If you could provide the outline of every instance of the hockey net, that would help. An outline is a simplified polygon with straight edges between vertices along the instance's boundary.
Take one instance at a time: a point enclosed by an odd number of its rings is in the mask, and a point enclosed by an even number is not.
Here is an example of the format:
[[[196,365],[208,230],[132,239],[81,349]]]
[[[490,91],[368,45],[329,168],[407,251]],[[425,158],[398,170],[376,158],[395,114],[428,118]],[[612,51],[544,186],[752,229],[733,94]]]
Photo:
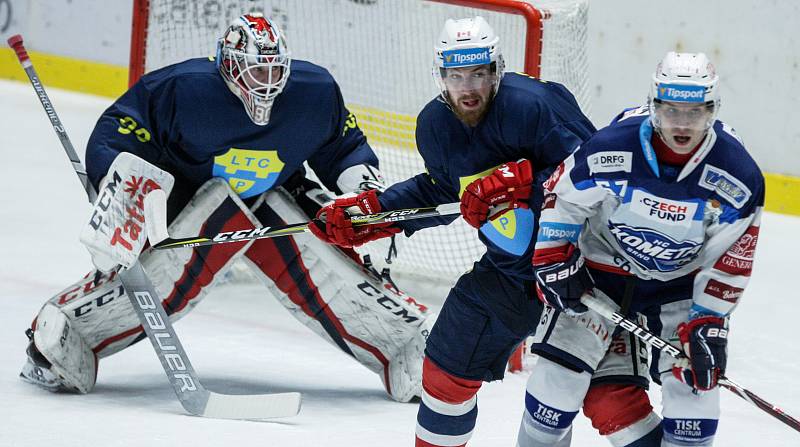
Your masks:
[[[588,0],[538,0],[527,2],[512,0],[218,0],[135,0],[130,69],[132,83],[146,72],[192,57],[213,55],[217,39],[232,20],[243,13],[260,10],[277,22],[285,32],[293,58],[308,60],[329,69],[339,84],[348,107],[356,115],[360,126],[378,155],[388,184],[403,180],[424,171],[424,165],[415,148],[415,116],[438,92],[432,79],[433,45],[446,19],[483,15],[498,33],[508,70],[563,83],[574,93],[585,113],[589,113],[586,45]],[[409,238],[397,237],[398,255],[392,264],[392,272],[450,284],[479,258],[484,250],[474,230],[459,219],[451,225],[422,231]],[[378,241],[364,250],[374,260],[384,259],[389,242]]]

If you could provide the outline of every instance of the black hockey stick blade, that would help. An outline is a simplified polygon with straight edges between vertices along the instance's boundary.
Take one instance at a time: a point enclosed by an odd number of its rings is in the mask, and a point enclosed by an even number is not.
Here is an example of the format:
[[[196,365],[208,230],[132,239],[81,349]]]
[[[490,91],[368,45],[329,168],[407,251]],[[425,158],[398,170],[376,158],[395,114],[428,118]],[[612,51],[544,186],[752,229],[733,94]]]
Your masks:
[[[120,271],[119,276],[132,305],[138,316],[146,333],[181,404],[186,411],[194,415],[222,419],[267,419],[293,416],[299,413],[301,402],[301,395],[297,392],[274,394],[234,395],[215,393],[207,390],[201,383],[159,300],[156,292],[140,263],[136,262],[131,268]]]

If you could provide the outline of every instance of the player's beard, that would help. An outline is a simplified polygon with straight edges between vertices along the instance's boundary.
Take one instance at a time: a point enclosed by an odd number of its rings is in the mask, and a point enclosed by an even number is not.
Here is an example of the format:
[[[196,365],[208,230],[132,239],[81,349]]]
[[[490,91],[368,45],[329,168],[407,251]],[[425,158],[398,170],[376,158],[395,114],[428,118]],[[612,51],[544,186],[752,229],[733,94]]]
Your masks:
[[[477,93],[462,94],[454,100],[451,100],[451,108],[459,120],[470,127],[475,127],[483,119],[487,112],[491,101],[491,95],[484,97]],[[469,107],[462,102],[470,103],[476,101],[478,102],[473,106]]]

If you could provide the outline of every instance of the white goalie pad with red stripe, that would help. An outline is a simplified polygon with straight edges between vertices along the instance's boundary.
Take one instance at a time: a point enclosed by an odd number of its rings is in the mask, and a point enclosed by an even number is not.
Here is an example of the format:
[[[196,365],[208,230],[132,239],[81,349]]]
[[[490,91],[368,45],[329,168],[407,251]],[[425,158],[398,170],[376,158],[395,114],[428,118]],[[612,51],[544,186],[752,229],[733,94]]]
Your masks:
[[[98,357],[105,357],[125,348],[144,337],[139,321],[126,296],[119,280],[114,272],[99,275],[93,271],[52,298],[46,303],[54,306],[66,315],[72,328],[80,334],[83,340]],[[230,267],[236,258],[246,250],[248,243],[231,243],[188,249],[164,250],[145,249],[140,258],[141,262],[158,291],[164,307],[173,322],[183,316],[201,300],[210,288]],[[257,222],[247,208],[222,179],[212,179],[200,188],[194,197],[170,225],[169,232],[180,237],[231,231],[255,226]]]
[[[257,240],[247,251],[246,259],[270,290],[293,315],[316,333],[373,371],[380,374],[388,393],[397,401],[406,401],[421,394],[421,370],[425,341],[432,324],[427,314],[420,311],[414,301],[369,273],[360,262],[336,247],[326,244],[309,234]],[[271,226],[304,221],[309,219],[286,192],[279,190],[265,194],[254,208],[254,214],[264,226]]]

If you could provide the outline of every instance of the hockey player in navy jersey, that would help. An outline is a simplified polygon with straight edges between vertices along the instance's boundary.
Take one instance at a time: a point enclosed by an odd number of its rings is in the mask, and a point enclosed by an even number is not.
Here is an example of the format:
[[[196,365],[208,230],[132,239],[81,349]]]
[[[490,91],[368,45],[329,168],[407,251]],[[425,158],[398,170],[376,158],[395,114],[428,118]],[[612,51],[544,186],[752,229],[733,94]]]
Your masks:
[[[94,214],[81,237],[101,274],[91,273],[46,302],[32,324],[23,378],[50,389],[68,389],[87,394],[94,386],[99,358],[113,354],[144,338],[139,322],[114,272],[118,265],[130,265],[139,258],[162,296],[164,308],[175,320],[193,308],[236,259],[242,259],[278,299],[300,322],[379,375],[391,397],[402,402],[420,395],[423,349],[430,321],[400,293],[384,287],[345,252],[307,235],[168,251],[144,250],[146,238],[142,205],[146,192],[160,188],[169,194],[167,211],[171,234],[187,236],[305,221],[328,199],[319,185],[305,178],[303,165],[306,161],[327,189],[338,194],[376,190],[383,187],[376,157],[350,112],[346,109],[338,86],[328,71],[307,61],[292,60],[281,30],[270,20],[257,12],[238,17],[219,40],[216,58],[191,59],[147,74],[102,114],[89,140],[86,155],[88,177],[104,198],[105,213]]]
[[[713,442],[720,416],[718,378],[725,372],[730,314],[735,308],[750,277],[764,199],[764,180],[760,171],[731,127],[716,119],[720,107],[718,76],[705,54],[669,52],[654,72],[647,106],[624,111],[609,126],[599,131],[557,169],[548,182],[533,261],[539,298],[562,311],[540,327],[536,348],[549,355],[535,367],[527,386],[526,407],[518,442],[521,447],[556,445],[574,416],[565,411],[583,405],[585,414],[603,422],[614,446],[710,446]],[[652,417],[641,419],[636,414],[647,399],[643,391],[608,389],[622,401],[630,402],[630,410],[615,414],[595,402],[588,372],[605,352],[607,340],[597,335],[615,331],[614,325],[580,303],[580,297],[589,290],[598,299],[614,302],[622,314],[643,313],[648,329],[681,347],[689,358],[678,363],[654,349],[650,373],[662,389],[662,421]]]
[[[535,329],[543,306],[533,298],[534,278],[530,263],[543,194],[541,185],[557,165],[596,130],[583,114],[571,93],[559,83],[547,82],[516,73],[506,73],[497,35],[482,17],[447,21],[435,48],[434,76],[442,94],[428,103],[417,118],[416,143],[428,171],[390,187],[382,193],[370,191],[332,203],[318,214],[327,224],[312,230],[323,240],[345,246],[355,246],[389,235],[389,231],[403,231],[408,235],[430,226],[449,224],[455,216],[401,222],[385,227],[353,227],[348,220],[352,214],[443,204],[461,200],[462,217],[478,230],[487,252],[452,288],[428,340],[423,368],[423,394],[417,420],[416,439],[417,446],[463,446],[471,436],[477,417],[477,393],[483,382],[502,379],[510,352]],[[500,211],[489,216],[491,207],[498,207]]]

